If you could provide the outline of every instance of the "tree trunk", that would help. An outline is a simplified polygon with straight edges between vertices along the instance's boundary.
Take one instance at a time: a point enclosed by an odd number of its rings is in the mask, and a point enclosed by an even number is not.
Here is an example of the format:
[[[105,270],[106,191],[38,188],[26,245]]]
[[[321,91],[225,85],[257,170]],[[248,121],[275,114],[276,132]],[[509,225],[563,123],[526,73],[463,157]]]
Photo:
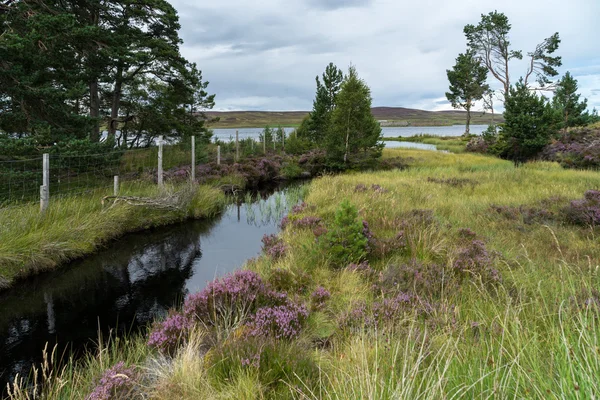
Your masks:
[[[345,149],[344,160],[344,164],[348,163],[347,162],[348,156],[349,143],[350,125],[349,126],[350,113],[348,113],[347,127],[347,131],[345,143]]]
[[[108,132],[108,138],[114,138],[116,133],[118,122],[119,111],[123,77],[122,78],[123,70],[123,66],[122,62],[119,62],[117,68],[114,91],[113,90],[113,95],[111,111],[111,115]]]
[[[464,135],[464,136],[468,136],[470,135],[470,131],[471,111],[471,103],[470,100],[467,104],[467,105],[465,108],[467,113],[466,124]]]
[[[100,128],[99,123],[100,109],[100,104],[98,92],[98,83],[96,79],[89,82],[90,102],[90,117],[95,119],[91,134],[90,135],[90,142],[99,142],[100,138]]]

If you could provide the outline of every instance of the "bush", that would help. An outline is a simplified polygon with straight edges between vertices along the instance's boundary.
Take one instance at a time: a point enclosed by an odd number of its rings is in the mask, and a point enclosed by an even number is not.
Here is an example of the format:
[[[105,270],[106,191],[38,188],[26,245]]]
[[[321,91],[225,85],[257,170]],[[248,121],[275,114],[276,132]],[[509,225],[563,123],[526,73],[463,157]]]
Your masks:
[[[124,362],[121,361],[106,371],[98,381],[94,389],[86,398],[88,400],[105,400],[128,399],[133,397],[132,394],[134,387],[137,374],[134,367],[128,368],[125,367]]]
[[[181,343],[182,344],[187,339],[191,325],[191,319],[179,313],[173,313],[161,322],[155,322],[152,330],[149,336],[148,345],[157,349],[166,354],[173,355]]]
[[[276,339],[292,339],[298,336],[308,316],[308,309],[304,306],[289,301],[285,304],[276,306],[264,307],[258,309],[248,325],[250,336],[255,336],[272,337]]]
[[[350,263],[355,262],[359,262],[365,258],[367,254],[367,249],[368,239],[364,234],[365,228],[362,223],[358,218],[358,210],[347,200],[343,200],[335,214],[335,218],[333,224],[324,235],[319,238],[322,250],[329,256],[330,262],[337,267],[344,267]]]
[[[584,199],[572,201],[568,207],[564,210],[567,220],[568,221],[575,224],[585,226],[596,226],[600,225],[600,191],[594,190],[589,190],[584,194]]]
[[[568,132],[561,134],[559,138],[544,148],[543,154],[543,158],[547,160],[559,162],[564,168],[573,168],[596,169],[600,168],[600,128],[598,129],[588,127],[569,130]]]

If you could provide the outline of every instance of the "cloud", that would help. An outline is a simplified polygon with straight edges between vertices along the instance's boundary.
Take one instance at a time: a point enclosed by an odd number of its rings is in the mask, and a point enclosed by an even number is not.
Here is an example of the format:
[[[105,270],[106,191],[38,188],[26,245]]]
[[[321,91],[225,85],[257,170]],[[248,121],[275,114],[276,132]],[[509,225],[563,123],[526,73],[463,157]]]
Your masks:
[[[312,5],[314,7],[326,10],[333,10],[342,8],[355,7],[366,7],[373,2],[369,0],[308,0],[308,4]]]
[[[600,40],[600,25],[595,21],[600,12],[600,3],[596,0],[573,0],[567,8],[561,0],[529,0],[524,8],[522,0],[505,0],[500,9],[496,0],[464,0],[456,3],[443,0],[421,0],[415,3],[385,0],[266,0],[250,3],[245,0],[230,0],[218,2],[198,2],[194,0],[171,0],[179,13],[183,40],[182,53],[202,69],[204,78],[210,81],[209,90],[216,95],[216,109],[307,110],[311,108],[315,89],[315,76],[321,74],[328,63],[333,62],[344,70],[351,63],[356,66],[359,74],[371,87],[374,105],[432,109],[451,108],[443,99],[448,85],[445,70],[451,68],[458,53],[465,50],[466,45],[462,29],[466,23],[477,23],[481,14],[497,9],[506,13],[512,24],[511,41],[515,49],[530,50],[541,40],[559,30],[562,41],[559,52],[563,57],[562,74],[568,70],[578,79],[582,95],[588,97],[590,105],[600,107],[600,94],[595,89],[600,87]],[[526,71],[526,60],[511,64],[511,76],[515,79]],[[490,79],[493,87],[500,88],[499,84]]]

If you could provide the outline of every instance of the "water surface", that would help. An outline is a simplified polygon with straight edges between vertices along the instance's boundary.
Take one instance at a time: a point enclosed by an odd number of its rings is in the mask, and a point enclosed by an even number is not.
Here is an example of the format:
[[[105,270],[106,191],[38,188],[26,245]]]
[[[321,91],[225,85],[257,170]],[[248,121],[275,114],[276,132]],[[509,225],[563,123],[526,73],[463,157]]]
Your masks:
[[[51,273],[41,275],[21,283],[9,291],[0,294],[0,396],[5,389],[7,380],[12,380],[17,373],[21,376],[28,374],[33,363],[40,363],[43,348],[48,341],[50,349],[57,343],[59,353],[69,349],[80,355],[85,347],[93,346],[100,330],[105,337],[111,329],[117,332],[135,331],[163,314],[170,308],[178,306],[186,295],[202,289],[208,281],[241,267],[245,261],[260,254],[262,235],[277,232],[280,219],[290,206],[296,203],[302,194],[302,188],[293,186],[252,199],[247,195],[245,201],[230,205],[220,217],[207,221],[190,221],[177,225],[126,235],[99,252]]]

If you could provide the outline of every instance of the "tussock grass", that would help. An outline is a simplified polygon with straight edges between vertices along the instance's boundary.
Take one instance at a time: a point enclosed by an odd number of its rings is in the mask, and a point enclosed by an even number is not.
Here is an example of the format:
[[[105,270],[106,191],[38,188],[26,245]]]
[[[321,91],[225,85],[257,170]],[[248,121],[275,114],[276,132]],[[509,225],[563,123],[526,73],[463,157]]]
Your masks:
[[[225,196],[216,188],[205,186],[190,189],[185,186],[167,186],[160,190],[156,185],[135,183],[122,185],[120,195],[156,198],[181,190],[193,190],[179,210],[166,211],[120,203],[112,207],[108,204],[102,205],[102,198],[108,194],[106,189],[92,192],[84,195],[52,199],[48,210],[44,215],[40,214],[38,204],[28,204],[0,209],[0,287],[9,285],[17,278],[54,268],[72,259],[92,253],[100,246],[126,233],[172,223],[188,218],[202,218],[216,215],[225,203]]]
[[[320,285],[332,294],[325,307],[311,314],[301,335],[292,341],[275,343],[261,359],[261,368],[242,367],[232,352],[209,350],[209,366],[198,334],[171,360],[138,350],[143,345],[131,344],[121,358],[139,357],[138,366],[150,366],[142,391],[147,398],[340,399],[445,399],[532,398],[536,399],[597,398],[600,394],[600,299],[597,291],[600,287],[600,251],[597,228],[571,225],[560,217],[562,208],[588,190],[600,187],[600,176],[596,172],[564,170],[551,163],[532,163],[516,169],[511,163],[481,155],[386,149],[383,156],[405,158],[411,167],[401,171],[373,172],[315,178],[305,199],[310,206],[303,214],[321,217],[329,225],[341,200],[350,199],[377,238],[390,238],[403,228],[407,246],[370,260],[371,278],[361,272],[333,268],[320,250],[310,229],[289,227],[280,235],[289,248],[284,257],[274,260],[262,255],[245,266],[256,271],[267,281],[277,268],[309,276],[306,288],[290,287],[288,292],[309,305],[311,292]],[[433,305],[425,318],[416,307],[385,325],[346,328],[339,323],[342,316],[358,304],[372,305],[386,296],[374,286],[389,268],[416,259],[427,266],[440,265],[448,271],[463,243],[457,233],[462,228],[473,230],[495,256],[493,263],[503,280],[491,285],[473,273],[450,290],[443,290],[422,301]],[[74,369],[81,378],[64,375],[68,382],[60,393],[89,393],[90,376],[99,374],[100,356],[94,354],[84,370]],[[553,217],[547,220],[529,222],[519,217],[510,219],[490,209],[492,205],[519,207],[544,207]],[[242,335],[236,332],[217,346],[235,350]],[[354,190],[359,185],[379,184],[385,191]],[[471,185],[452,185],[458,179],[468,179]],[[222,378],[223,366],[228,366],[227,379]],[[263,370],[263,359],[270,369]]]

